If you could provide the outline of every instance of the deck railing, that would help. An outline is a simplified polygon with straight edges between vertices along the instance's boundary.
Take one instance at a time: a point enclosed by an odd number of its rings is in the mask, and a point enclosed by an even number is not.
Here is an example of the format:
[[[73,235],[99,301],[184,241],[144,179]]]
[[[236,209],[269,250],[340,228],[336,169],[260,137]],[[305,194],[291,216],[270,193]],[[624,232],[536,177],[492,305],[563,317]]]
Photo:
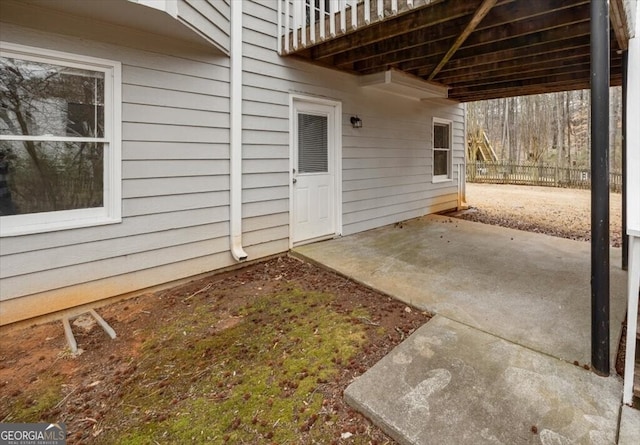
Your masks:
[[[517,164],[480,162],[468,162],[466,170],[467,182],[523,185],[546,186],[585,189],[591,189],[591,173],[589,169],[567,168],[544,165]],[[622,186],[622,174],[618,172],[610,172],[610,191],[615,192],[621,192]]]
[[[371,24],[413,9],[414,3],[427,4],[433,0],[278,0],[278,50],[280,54],[288,54],[329,39],[342,35]]]

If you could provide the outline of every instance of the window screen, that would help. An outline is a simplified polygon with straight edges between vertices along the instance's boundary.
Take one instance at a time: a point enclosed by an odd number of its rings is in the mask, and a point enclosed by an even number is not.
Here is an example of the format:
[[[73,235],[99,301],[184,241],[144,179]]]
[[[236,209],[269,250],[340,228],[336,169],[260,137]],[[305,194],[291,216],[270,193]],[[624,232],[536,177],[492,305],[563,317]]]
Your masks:
[[[301,173],[315,173],[328,172],[328,120],[327,116],[314,115],[299,113],[298,116],[298,171]]]

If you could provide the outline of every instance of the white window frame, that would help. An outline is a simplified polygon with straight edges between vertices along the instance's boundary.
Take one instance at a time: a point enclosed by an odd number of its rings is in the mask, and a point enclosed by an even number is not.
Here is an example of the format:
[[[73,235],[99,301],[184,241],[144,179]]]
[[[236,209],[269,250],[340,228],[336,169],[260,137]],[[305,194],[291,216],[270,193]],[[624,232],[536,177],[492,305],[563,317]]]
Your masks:
[[[432,171],[432,182],[435,183],[452,181],[452,163],[453,141],[453,121],[436,117],[433,117],[431,129],[432,131]],[[435,128],[436,124],[443,125],[447,125],[449,130],[449,146],[447,150],[435,147]],[[447,151],[447,175],[435,175],[435,151]]]
[[[299,0],[293,2],[293,24],[294,30],[307,25],[303,23],[303,8],[307,7],[314,12],[321,12],[323,7],[315,8],[315,0]],[[329,17],[332,13],[335,14],[350,7],[356,7],[360,0],[330,0],[327,9],[326,5],[324,11],[325,17]]]
[[[122,71],[120,62],[21,45],[0,41],[0,56],[2,56],[105,73],[104,112],[104,138],[76,138],[49,136],[30,136],[0,135],[0,140],[68,141],[76,139],[81,142],[93,142],[103,144],[104,156],[103,188],[103,207],[4,216],[0,217],[0,237],[13,236],[117,223],[121,222],[121,106],[122,96],[121,87]]]

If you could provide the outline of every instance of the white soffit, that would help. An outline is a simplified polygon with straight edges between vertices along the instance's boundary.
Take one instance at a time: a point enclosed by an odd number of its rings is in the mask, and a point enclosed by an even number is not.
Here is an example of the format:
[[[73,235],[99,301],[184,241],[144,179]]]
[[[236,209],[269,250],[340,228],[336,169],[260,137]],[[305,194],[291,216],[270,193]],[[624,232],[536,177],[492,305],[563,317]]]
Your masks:
[[[416,100],[435,99],[437,98],[444,99],[448,98],[448,87],[438,83],[426,81],[418,77],[393,69],[382,72],[361,76],[359,81],[361,87],[374,89],[409,98]]]
[[[43,0],[23,0],[19,3],[31,4],[37,7],[50,9],[61,13],[95,20],[180,40],[195,43],[201,45],[205,43],[209,45],[213,42],[200,32],[176,19],[178,13],[176,0]],[[5,0],[0,0],[0,4],[4,7]],[[55,16],[50,20],[56,20]]]

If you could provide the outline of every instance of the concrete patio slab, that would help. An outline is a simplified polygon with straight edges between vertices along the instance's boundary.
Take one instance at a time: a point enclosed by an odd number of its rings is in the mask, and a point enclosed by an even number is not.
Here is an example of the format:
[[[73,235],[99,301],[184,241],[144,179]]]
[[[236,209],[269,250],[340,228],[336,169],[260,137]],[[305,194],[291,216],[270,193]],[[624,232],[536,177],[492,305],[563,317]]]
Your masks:
[[[389,226],[333,240],[297,247],[294,252],[417,307],[438,314],[535,350],[573,363],[590,364],[591,301],[590,278],[590,243],[576,241],[433,215],[394,226]],[[611,249],[611,353],[613,366],[626,307],[626,273],[620,269],[620,249]]]
[[[603,378],[572,364],[528,349],[441,316],[436,316],[418,330],[346,389],[345,398],[350,405],[370,418],[402,445],[450,444],[454,445],[469,444],[614,444],[616,439],[622,382],[618,377]]]
[[[640,442],[640,410],[635,409],[627,406],[623,406],[621,415],[618,445],[638,445]]]

